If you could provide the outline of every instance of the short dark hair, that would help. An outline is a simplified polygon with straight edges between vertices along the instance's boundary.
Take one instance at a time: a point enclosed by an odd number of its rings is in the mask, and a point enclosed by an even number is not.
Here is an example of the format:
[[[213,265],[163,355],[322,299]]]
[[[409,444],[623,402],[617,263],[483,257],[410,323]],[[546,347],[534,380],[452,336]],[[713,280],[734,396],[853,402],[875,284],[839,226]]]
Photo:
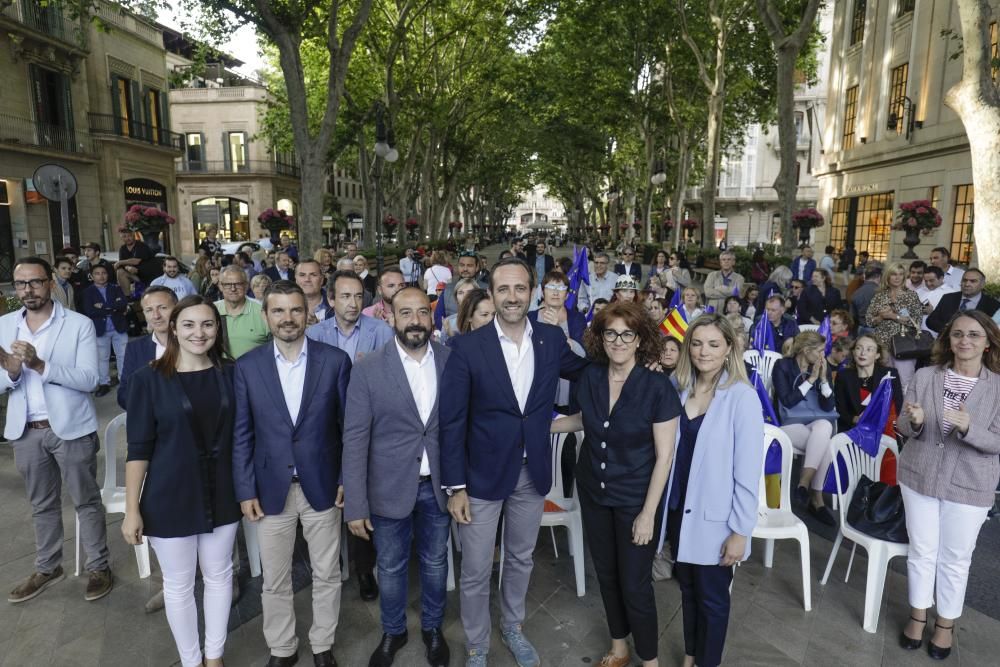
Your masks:
[[[336,292],[336,285],[339,279],[350,279],[358,282],[364,291],[364,282],[356,272],[347,270],[337,270],[331,274],[327,282],[327,288],[329,292]],[[327,298],[330,298],[329,293]]]
[[[562,257],[557,260],[557,264],[561,270],[564,274],[568,274],[571,269],[572,269],[573,261],[570,257]]]
[[[825,248],[825,252],[828,254],[831,254],[835,252],[835,247],[831,245],[827,245]]]
[[[381,284],[381,280],[383,276],[390,273],[397,274],[405,280],[406,276],[399,268],[395,267],[391,267],[389,268],[385,268],[379,276],[378,279],[378,283]]]
[[[937,252],[941,254],[950,260],[951,254],[950,256],[950,251],[948,248],[941,246],[932,249],[931,253]]]
[[[304,293],[301,287],[291,280],[279,280],[270,284],[265,290],[262,299],[262,309],[266,312],[269,297],[274,294],[280,294],[284,295],[293,294],[298,294],[303,298],[303,302],[306,301]]]
[[[939,267],[932,265],[927,265],[924,270],[925,275],[929,273],[934,274],[939,280],[943,280],[944,275],[944,271]]]
[[[178,300],[176,293],[171,289],[163,285],[154,285],[145,289],[140,299],[140,303],[148,296],[158,294],[165,294],[169,296],[173,304],[177,304]]]
[[[63,263],[67,263],[73,266],[73,263],[70,258],[64,255],[59,255],[54,258],[53,266],[58,267]]]
[[[458,330],[462,333],[468,333],[471,329],[471,321],[476,309],[481,302],[490,299],[487,291],[482,289],[477,288],[468,292],[459,307],[456,322]]]
[[[926,271],[927,263],[922,260],[915,260],[911,262],[908,268],[911,270],[918,268]]]
[[[542,286],[549,284],[551,282],[558,282],[568,287],[570,282],[565,273],[553,270],[546,273],[540,282]]]
[[[110,272],[105,264],[97,264],[89,269],[92,275],[95,270],[101,270],[110,276]]]
[[[622,319],[627,327],[638,334],[639,342],[636,351],[636,363],[644,366],[659,361],[661,350],[660,336],[658,328],[646,314],[644,308],[637,303],[615,302],[596,315],[591,325],[584,333],[584,346],[590,359],[606,366],[610,361],[604,347],[603,333],[613,319]]]
[[[592,303],[592,307],[598,305],[605,305],[610,303],[611,302],[607,299],[603,298],[596,298]]]
[[[176,257],[172,256],[167,256],[162,259],[163,264],[170,261],[176,262],[180,264],[179,260]]]
[[[16,271],[17,267],[21,265],[34,265],[42,267],[47,277],[51,280],[53,277],[53,271],[52,267],[47,261],[40,257],[34,256],[30,256],[19,259],[14,266],[14,270]]]
[[[490,270],[487,283],[490,292],[493,288],[493,280],[495,272],[500,268],[508,266],[517,266],[525,270],[529,277],[529,287],[532,291],[535,286],[535,276],[533,268],[524,260],[515,256],[511,256],[498,261],[493,266]]]
[[[985,282],[986,278],[985,273],[979,269],[975,267],[971,267],[965,270],[965,274],[974,272],[980,274]]]

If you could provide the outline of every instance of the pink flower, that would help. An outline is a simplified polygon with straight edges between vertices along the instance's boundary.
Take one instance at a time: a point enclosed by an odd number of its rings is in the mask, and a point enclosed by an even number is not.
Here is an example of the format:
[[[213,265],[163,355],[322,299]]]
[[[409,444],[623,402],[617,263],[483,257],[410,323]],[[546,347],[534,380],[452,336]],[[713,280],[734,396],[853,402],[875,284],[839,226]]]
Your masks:
[[[171,225],[176,223],[176,218],[172,217],[174,216],[167,215],[163,218],[166,223],[166,224]]]
[[[127,214],[126,213],[125,219],[127,223],[132,224],[138,222],[141,216],[138,212],[134,210],[135,206],[132,210],[131,208]]]
[[[927,215],[929,212],[927,208],[922,206],[920,206],[916,208],[916,213],[919,215]]]

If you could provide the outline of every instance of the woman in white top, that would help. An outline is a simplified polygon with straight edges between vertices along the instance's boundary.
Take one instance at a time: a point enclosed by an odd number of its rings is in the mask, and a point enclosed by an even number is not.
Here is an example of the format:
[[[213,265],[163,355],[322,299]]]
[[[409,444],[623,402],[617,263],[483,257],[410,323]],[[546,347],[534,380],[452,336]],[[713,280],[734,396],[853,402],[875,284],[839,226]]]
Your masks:
[[[438,293],[438,286],[442,284],[447,284],[452,279],[452,271],[446,264],[445,254],[441,251],[434,251],[431,256],[431,266],[424,272],[424,278],[426,289],[426,293],[431,296],[436,296]]]

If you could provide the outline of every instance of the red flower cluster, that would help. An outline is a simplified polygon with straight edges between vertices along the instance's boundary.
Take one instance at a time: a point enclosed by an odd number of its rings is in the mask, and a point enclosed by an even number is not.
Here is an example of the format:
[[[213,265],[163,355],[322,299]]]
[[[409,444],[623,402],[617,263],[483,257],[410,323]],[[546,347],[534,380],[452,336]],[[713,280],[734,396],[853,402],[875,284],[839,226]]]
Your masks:
[[[824,217],[817,209],[809,207],[795,211],[792,215],[792,221],[794,226],[801,228],[816,228],[824,226]]]
[[[923,235],[928,235],[942,225],[942,219],[937,209],[931,205],[929,200],[924,199],[901,203],[897,212],[897,217],[892,226],[892,230],[911,232],[918,232]]]
[[[383,223],[383,227],[391,230],[395,229],[398,224],[398,220],[390,214],[384,217]]]
[[[164,226],[175,224],[176,219],[157,207],[134,204],[129,208],[124,217],[125,225],[124,230],[142,233],[160,231]]]
[[[276,210],[272,208],[268,208],[259,214],[257,219],[261,226],[270,231],[277,231],[293,229],[295,224],[295,218],[291,216],[283,209]]]
[[[700,221],[695,219],[687,218],[681,222],[681,227],[686,230],[693,230],[697,229],[700,225]]]
[[[405,222],[405,226],[408,230],[412,231],[419,227],[419,223],[416,219],[411,217]]]
[[[458,221],[452,221],[448,223],[448,227],[452,229],[458,230],[462,228],[463,224],[462,222]]]

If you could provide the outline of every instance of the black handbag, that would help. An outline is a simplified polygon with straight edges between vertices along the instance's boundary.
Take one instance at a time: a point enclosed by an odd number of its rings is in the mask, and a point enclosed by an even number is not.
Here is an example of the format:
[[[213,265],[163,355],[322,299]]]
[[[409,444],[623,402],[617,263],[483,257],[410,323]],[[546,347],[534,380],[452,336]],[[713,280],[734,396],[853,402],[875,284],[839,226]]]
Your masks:
[[[908,544],[908,537],[905,521],[905,509],[899,486],[890,486],[883,482],[874,482],[864,474],[858,482],[847,510],[847,521],[853,528],[872,537],[896,543]]]
[[[926,359],[930,357],[932,349],[934,343],[934,339],[930,332],[921,330],[915,335],[897,335],[892,338],[892,353],[895,358],[904,360],[915,359]]]

